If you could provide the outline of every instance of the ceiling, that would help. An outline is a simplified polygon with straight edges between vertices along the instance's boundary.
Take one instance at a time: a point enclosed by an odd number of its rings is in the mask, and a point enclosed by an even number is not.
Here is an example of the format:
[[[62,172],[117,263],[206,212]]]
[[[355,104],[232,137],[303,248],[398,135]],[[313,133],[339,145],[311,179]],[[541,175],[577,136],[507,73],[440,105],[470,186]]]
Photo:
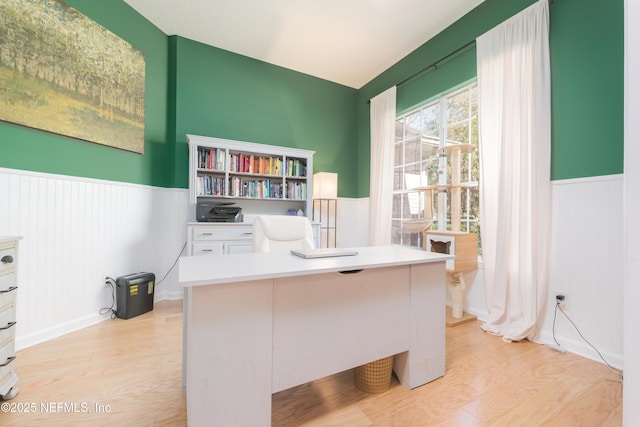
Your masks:
[[[484,0],[123,0],[167,35],[176,35],[354,88],[361,87],[481,3]]]

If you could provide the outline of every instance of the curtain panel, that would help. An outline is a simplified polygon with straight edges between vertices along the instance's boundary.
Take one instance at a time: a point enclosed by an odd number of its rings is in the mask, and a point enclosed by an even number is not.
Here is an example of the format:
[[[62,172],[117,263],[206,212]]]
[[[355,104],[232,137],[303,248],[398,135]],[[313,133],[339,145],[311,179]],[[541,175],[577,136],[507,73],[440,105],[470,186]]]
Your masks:
[[[489,314],[488,321],[481,326],[488,332],[502,336],[505,341],[527,339],[536,340],[540,329],[548,289],[549,267],[551,203],[550,158],[551,127],[549,41],[549,13],[547,0],[541,0],[478,38],[476,42],[477,51],[480,143],[480,203],[485,289]]]
[[[369,245],[374,246],[391,245],[393,188],[394,147],[396,112],[396,85],[383,92],[370,100],[371,155],[370,160],[370,202]]]

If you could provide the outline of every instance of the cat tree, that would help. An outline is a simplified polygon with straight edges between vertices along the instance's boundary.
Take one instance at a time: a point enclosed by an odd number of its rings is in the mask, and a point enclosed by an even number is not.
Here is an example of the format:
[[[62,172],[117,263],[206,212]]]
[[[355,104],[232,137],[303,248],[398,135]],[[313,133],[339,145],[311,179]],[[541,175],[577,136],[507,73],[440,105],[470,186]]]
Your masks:
[[[423,230],[423,240],[425,250],[455,255],[456,259],[447,261],[447,284],[451,297],[451,309],[447,311],[447,325],[452,326],[469,321],[474,320],[475,316],[463,312],[462,308],[466,284],[463,277],[463,273],[477,269],[477,234],[460,231],[461,227],[461,191],[465,186],[461,181],[461,165],[462,155],[473,151],[476,147],[471,144],[455,144],[442,147],[437,151],[442,158],[451,157],[451,182],[446,184],[446,161],[441,161],[439,171],[443,183],[424,187],[416,188],[425,192],[426,209],[431,212],[432,195],[435,190],[438,196],[438,206],[445,206],[447,192],[450,192],[451,210],[451,230],[431,230],[429,226]],[[427,212],[424,213],[427,218],[432,218],[432,215],[427,216]],[[441,223],[445,223],[443,214]]]

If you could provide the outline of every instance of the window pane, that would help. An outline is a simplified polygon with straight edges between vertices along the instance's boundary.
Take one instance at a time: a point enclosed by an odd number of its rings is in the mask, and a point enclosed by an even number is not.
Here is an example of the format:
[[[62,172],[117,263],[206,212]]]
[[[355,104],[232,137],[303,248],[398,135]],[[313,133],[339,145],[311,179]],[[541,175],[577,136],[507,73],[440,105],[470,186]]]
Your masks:
[[[403,190],[404,188],[404,177],[403,168],[401,165],[400,167],[394,168],[394,184],[393,189],[394,191]]]
[[[405,166],[404,181],[405,186],[404,189],[411,189],[427,185],[427,176],[422,174],[421,173],[421,163],[415,163],[413,164],[409,164]]]
[[[437,131],[436,134],[431,136],[424,136],[422,139],[422,160],[429,160],[435,158],[437,162],[438,155],[437,150],[439,147],[439,137]]]
[[[402,193],[398,193],[393,195],[392,216],[392,218],[397,219],[401,219],[402,215]]]
[[[474,117],[471,121],[470,143],[477,147],[479,146],[479,136],[478,125],[478,121],[477,117]]]
[[[418,139],[421,134],[422,127],[422,123],[421,116],[420,112],[415,112],[405,118],[405,124],[404,128],[405,136],[404,134],[405,139]]]
[[[421,165],[421,175],[423,178],[421,186],[434,185],[438,184],[438,157],[436,157],[429,161],[423,162]]]
[[[447,98],[447,121],[448,125],[450,125],[466,119],[469,117],[469,92],[465,90],[451,97]]]
[[[404,135],[404,122],[403,118],[399,118],[401,119],[396,120],[395,131],[395,141],[397,142],[402,140]]]
[[[401,243],[401,222],[393,219],[392,224],[391,243],[395,245],[400,245]]]
[[[405,145],[404,156],[404,163],[409,164],[418,162],[421,158],[421,154],[420,150],[421,146],[419,140],[414,140],[410,141],[407,141]]]
[[[403,151],[403,144],[401,143],[396,143],[394,146],[394,166],[400,166],[404,164]]]
[[[436,103],[422,110],[422,133],[428,136],[433,135],[437,135],[440,128],[439,103]]]
[[[447,145],[454,144],[458,144],[469,143],[469,122],[463,122],[452,126],[447,129]]]
[[[420,191],[416,192],[409,192],[405,194],[405,204],[406,208],[403,212],[403,219],[417,219],[422,218],[424,214],[423,209],[423,192]]]
[[[471,117],[476,118],[477,118],[478,114],[477,92],[477,90],[476,85],[469,90],[470,96]]]

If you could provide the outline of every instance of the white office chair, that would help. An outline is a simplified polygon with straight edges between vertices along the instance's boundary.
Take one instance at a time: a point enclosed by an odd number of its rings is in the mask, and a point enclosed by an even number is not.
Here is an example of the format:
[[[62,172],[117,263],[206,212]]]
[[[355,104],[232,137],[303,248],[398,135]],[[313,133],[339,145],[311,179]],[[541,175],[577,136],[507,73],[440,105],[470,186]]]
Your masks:
[[[253,246],[254,252],[288,252],[292,249],[310,249],[314,248],[314,240],[312,228],[310,222],[306,217],[282,215],[263,215],[256,218],[253,225]]]

